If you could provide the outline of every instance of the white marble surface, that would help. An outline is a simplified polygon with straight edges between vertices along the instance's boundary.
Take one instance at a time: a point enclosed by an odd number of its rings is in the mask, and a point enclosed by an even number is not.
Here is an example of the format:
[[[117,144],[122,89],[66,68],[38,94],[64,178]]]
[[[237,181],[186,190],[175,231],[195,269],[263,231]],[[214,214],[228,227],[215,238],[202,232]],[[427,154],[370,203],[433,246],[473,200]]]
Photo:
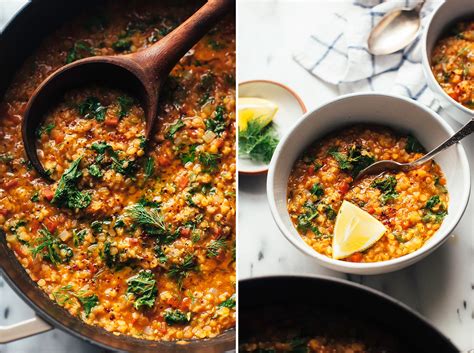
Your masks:
[[[301,274],[305,273],[320,274],[349,279],[382,291],[402,301],[426,317],[464,351],[474,347],[474,252],[473,241],[474,219],[473,194],[467,212],[447,243],[426,259],[407,269],[386,275],[368,276],[350,276],[325,269],[298,251],[281,235],[272,218],[267,203],[265,187],[266,176],[253,177],[239,176],[239,238],[238,242],[239,278],[273,274],[292,273]],[[308,0],[304,1],[276,0],[271,1],[239,0],[238,21],[238,81],[257,79],[271,79],[285,84],[297,91],[310,111],[338,94],[336,88],[325,84],[310,75],[291,60],[291,53],[305,41],[305,35],[315,23],[324,23],[327,15],[337,9],[343,9],[348,3],[344,0],[334,1]],[[474,135],[463,143],[474,171]],[[449,119],[449,123],[456,128],[457,123]]]

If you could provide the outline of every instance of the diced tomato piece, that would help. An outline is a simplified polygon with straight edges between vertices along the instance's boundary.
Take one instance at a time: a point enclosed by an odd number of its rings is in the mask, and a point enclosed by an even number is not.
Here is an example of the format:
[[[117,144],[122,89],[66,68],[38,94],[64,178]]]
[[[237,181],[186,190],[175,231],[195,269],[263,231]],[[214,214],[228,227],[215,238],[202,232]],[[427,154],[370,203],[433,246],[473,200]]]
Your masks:
[[[310,165],[308,169],[308,173],[312,175],[312,173],[313,175],[315,171],[315,167],[312,163],[312,165]]]
[[[54,192],[49,188],[47,187],[42,190],[42,192],[43,196],[49,201],[51,201],[53,199],[54,195]]]
[[[182,228],[180,231],[181,236],[185,237],[189,237],[189,236],[191,233],[191,229],[187,228]]]
[[[219,148],[224,144],[224,139],[220,137],[221,138],[217,138],[215,141],[216,146]]]
[[[43,222],[43,223],[48,230],[52,233],[55,231],[58,225],[58,224],[57,220],[50,217],[47,217]]]
[[[4,208],[0,208],[0,215],[6,216],[8,214],[8,210]]]
[[[185,299],[184,297],[181,303],[180,308],[183,311],[188,311],[189,309],[189,307],[191,303],[191,299],[189,297],[185,297]]]
[[[348,261],[353,262],[361,262],[362,260],[362,254],[363,253],[357,252],[353,254],[348,258]]]
[[[169,166],[171,163],[169,156],[165,153],[164,154],[160,154],[158,157],[158,163],[162,166]]]
[[[18,184],[19,183],[17,179],[13,179],[8,181],[4,184],[4,188],[8,190],[9,189],[16,187]]]
[[[118,126],[119,122],[119,118],[117,117],[107,117],[104,122],[105,125],[110,127],[114,127]]]
[[[177,186],[178,185],[180,189],[183,189],[188,185],[189,179],[188,175],[182,175],[177,182]]]
[[[169,305],[176,308],[177,307],[178,307],[180,303],[178,301],[176,298],[172,297],[173,298],[170,298],[166,301],[168,305]]]
[[[350,187],[349,183],[345,182],[344,182],[339,185],[339,192],[342,194],[348,193],[346,192],[348,191]]]
[[[32,220],[30,223],[31,232],[34,233],[35,233],[39,230],[40,226],[40,223],[36,220]]]
[[[375,209],[372,207],[368,207],[367,210],[367,212],[371,214],[375,213]]]
[[[54,141],[58,144],[62,142],[63,142],[65,135],[62,131],[58,130],[56,131],[54,131],[53,136]]]

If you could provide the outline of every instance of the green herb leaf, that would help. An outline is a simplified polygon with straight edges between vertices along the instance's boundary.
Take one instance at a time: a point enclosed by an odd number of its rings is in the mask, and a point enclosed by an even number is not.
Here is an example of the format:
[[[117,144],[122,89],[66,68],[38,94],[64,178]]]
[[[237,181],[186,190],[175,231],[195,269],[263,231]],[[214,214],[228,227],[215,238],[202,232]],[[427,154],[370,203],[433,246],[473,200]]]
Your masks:
[[[94,54],[94,52],[91,46],[87,43],[82,41],[79,41],[74,43],[73,47],[68,51],[66,58],[66,63],[68,64],[75,61]]]
[[[163,216],[155,209],[147,209],[141,204],[136,204],[127,208],[126,213],[136,224],[136,225],[141,227],[147,234],[154,235],[165,235],[169,232],[164,222]]]
[[[426,151],[425,150],[418,140],[413,136],[412,135],[408,135],[407,138],[407,142],[405,148],[406,151],[410,153],[423,153]]]
[[[53,129],[54,129],[55,125],[54,123],[49,123],[51,124],[43,125],[37,130],[37,137],[40,138],[44,133],[48,135],[50,134]]]
[[[395,190],[397,183],[397,179],[393,176],[388,176],[384,178],[375,179],[370,186],[380,190],[381,192],[380,200],[382,205],[384,205],[390,201],[395,199],[399,195]]]
[[[82,157],[81,157],[71,163],[70,167],[65,171],[60,180],[54,196],[51,202],[61,207],[65,207],[73,209],[82,209],[88,207],[91,202],[92,198],[91,194],[87,192],[81,192],[78,190],[76,185],[79,179],[82,175],[82,173],[79,169],[79,165],[81,161]]]
[[[340,169],[349,172],[353,178],[355,177],[364,169],[375,162],[375,158],[368,152],[364,150],[359,146],[351,146],[347,155],[343,153],[339,152],[333,148],[328,150],[328,154],[329,154],[338,162]]]
[[[173,264],[170,268],[168,272],[168,276],[173,279],[178,283],[178,287],[182,290],[183,280],[187,277],[189,272],[198,270],[198,266],[197,261],[194,255],[189,254],[184,257],[182,264]]]
[[[127,280],[128,285],[127,292],[129,294],[133,294],[135,298],[134,305],[135,309],[140,310],[145,308],[149,309],[153,307],[158,293],[155,277],[153,273],[149,270],[142,270],[136,275],[132,277]]]
[[[145,175],[145,180],[147,180],[151,177],[153,176],[155,167],[154,160],[152,157],[148,157],[146,160],[144,171]]]
[[[38,202],[39,200],[39,191],[35,191],[33,195],[31,196],[30,200],[33,202]]]
[[[269,163],[273,155],[275,149],[279,141],[276,131],[272,123],[264,127],[258,119],[248,122],[246,131],[239,131],[239,135],[238,139],[239,145],[239,154],[244,157],[250,158],[251,160],[264,162],[265,163]]]
[[[218,307],[225,307],[231,309],[232,309],[236,307],[236,297],[234,293],[231,297],[224,301],[219,304]]]
[[[439,195],[433,195],[435,196],[431,196],[429,200],[426,202],[425,209],[432,210],[433,210],[434,207],[440,203],[440,199]]]
[[[107,108],[101,104],[98,98],[93,96],[89,96],[82,102],[77,106],[80,115],[87,119],[95,119],[99,122],[104,122]]]
[[[37,240],[38,245],[32,249],[32,255],[34,258],[41,253],[42,258],[49,261],[53,264],[56,265],[60,263],[67,263],[73,257],[73,252],[71,248],[61,242],[57,237],[53,236],[45,226],[37,232],[43,236]]]
[[[85,229],[81,230],[73,229],[73,243],[76,247],[80,245],[84,242],[85,237],[87,234],[87,230]]]
[[[207,255],[209,258],[216,257],[223,251],[225,251],[228,247],[227,241],[222,238],[221,238],[210,241],[207,247]]]
[[[103,174],[98,165],[97,164],[93,164],[89,166],[88,170],[90,175],[96,178],[101,178]]]
[[[126,116],[133,105],[134,101],[134,99],[128,96],[119,96],[118,99],[118,101],[120,109],[119,114],[119,118],[122,118]]]
[[[179,155],[179,159],[180,158],[183,165],[187,165],[185,164],[194,162],[196,157],[196,145],[190,145],[188,151]]]
[[[165,321],[168,325],[183,324],[189,323],[191,320],[191,314],[190,312],[186,313],[181,312],[178,308],[174,310],[168,310],[164,313],[164,317]]]
[[[200,154],[198,158],[200,163],[205,167],[205,172],[209,172],[210,173],[216,171],[218,167],[218,165],[219,159],[223,156],[220,154],[214,154],[206,152],[204,152]]]
[[[174,124],[170,126],[168,131],[166,135],[167,138],[171,140],[172,139],[174,139],[174,135],[182,128],[186,125],[185,124],[181,119],[178,119]]]
[[[319,197],[323,196],[324,194],[324,190],[322,186],[318,183],[313,184],[313,185],[311,189],[311,193],[316,196]]]
[[[125,38],[121,38],[112,44],[112,48],[117,52],[122,52],[130,50],[131,47],[133,43],[132,40]]]
[[[94,295],[86,296],[76,296],[79,301],[83,307],[86,318],[87,316],[88,318],[93,308],[99,304],[99,300],[97,295],[93,294]]]
[[[226,129],[225,110],[225,108],[221,105],[217,106],[217,107],[213,118],[208,118],[205,122],[206,129],[212,131],[216,134],[219,135],[223,133]]]

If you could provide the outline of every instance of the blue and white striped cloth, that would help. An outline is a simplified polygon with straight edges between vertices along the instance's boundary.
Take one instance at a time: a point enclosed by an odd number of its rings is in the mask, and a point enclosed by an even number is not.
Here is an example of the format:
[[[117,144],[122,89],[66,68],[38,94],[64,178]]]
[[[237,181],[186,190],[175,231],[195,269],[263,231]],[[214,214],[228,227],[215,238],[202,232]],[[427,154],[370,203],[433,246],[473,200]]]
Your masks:
[[[365,91],[374,91],[402,95],[415,99],[436,111],[441,107],[428,88],[422,71],[421,56],[421,35],[410,45],[403,50],[390,55],[378,56],[371,55],[367,48],[367,40],[371,30],[385,14],[393,9],[402,7],[413,8],[418,4],[419,0],[354,0],[349,10],[343,13],[334,13],[328,24],[316,26],[309,38],[307,45],[299,52],[294,55],[294,60],[311,74],[327,82],[338,86],[341,94]],[[432,0],[425,3],[421,11],[423,27],[426,23],[428,15],[441,0]]]

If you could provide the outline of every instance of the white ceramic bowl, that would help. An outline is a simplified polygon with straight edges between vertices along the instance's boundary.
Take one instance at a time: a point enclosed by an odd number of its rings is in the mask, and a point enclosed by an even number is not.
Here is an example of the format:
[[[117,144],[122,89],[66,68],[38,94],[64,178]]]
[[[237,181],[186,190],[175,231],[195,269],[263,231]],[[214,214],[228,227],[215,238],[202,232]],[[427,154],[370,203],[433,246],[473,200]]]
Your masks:
[[[407,98],[372,93],[343,96],[304,115],[282,139],[277,147],[270,165],[267,181],[267,192],[270,208],[275,221],[283,234],[291,243],[304,253],[312,257],[323,266],[342,272],[358,274],[379,274],[401,269],[418,261],[433,251],[446,241],[449,235],[459,221],[467,206],[470,189],[470,175],[469,166],[465,151],[461,145],[454,146],[440,154],[436,159],[445,174],[450,198],[447,215],[438,231],[418,250],[402,257],[386,261],[373,263],[355,263],[335,260],[317,252],[303,241],[291,222],[287,209],[287,185],[289,175],[295,161],[307,147],[329,133],[350,125],[360,123],[368,123],[384,125],[403,132],[409,132],[416,136],[427,149],[431,149],[454,133],[450,126],[434,112]]]
[[[474,114],[474,110],[469,109],[456,101],[452,98],[444,91],[436,80],[430,65],[432,52],[438,40],[459,20],[468,19],[474,20],[474,0],[449,0],[444,2],[434,10],[424,32],[422,39],[422,57],[423,69],[429,88],[435,93],[441,104],[446,110],[448,114],[461,123],[464,124],[468,122]]]

